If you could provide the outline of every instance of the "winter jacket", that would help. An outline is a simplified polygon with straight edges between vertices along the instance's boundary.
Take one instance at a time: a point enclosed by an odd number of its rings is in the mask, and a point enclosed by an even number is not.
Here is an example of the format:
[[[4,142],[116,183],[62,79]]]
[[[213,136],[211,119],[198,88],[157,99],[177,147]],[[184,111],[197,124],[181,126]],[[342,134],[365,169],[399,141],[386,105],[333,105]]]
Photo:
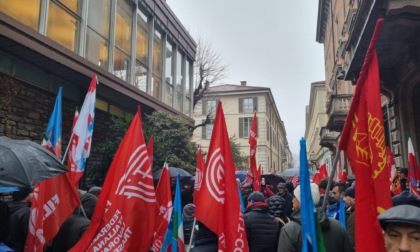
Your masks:
[[[317,217],[320,224],[321,230],[323,235],[324,245],[327,252],[353,252],[354,249],[348,238],[344,229],[340,222],[331,218],[326,217],[325,213],[321,208],[317,208]],[[301,221],[300,210],[298,210],[293,213],[291,217],[291,221],[284,226],[281,231],[279,241],[278,248],[277,252],[300,252],[302,249],[301,224],[300,221]]]
[[[286,200],[282,197],[275,195],[276,196],[269,197],[266,201],[269,210],[269,214],[274,217],[274,218],[280,222],[280,230],[288,221],[289,223],[289,218],[285,216],[286,204]]]
[[[71,248],[77,243],[89,226],[90,220],[84,217],[76,215],[72,215],[63,223],[54,239],[53,238],[52,248],[54,252],[62,252],[67,251]]]
[[[289,218],[292,213],[293,206],[292,199],[293,201],[293,196],[288,192],[287,191],[282,194],[278,193],[277,195],[285,199],[286,203],[285,214]]]
[[[203,224],[197,221],[198,230],[195,230],[194,237],[193,236],[194,243],[193,248],[189,251],[192,252],[217,252],[218,250],[218,236]]]
[[[355,210],[354,206],[349,208],[348,208],[347,212],[346,229],[346,233],[349,238],[350,241],[353,246],[355,245]]]
[[[3,241],[6,245],[10,247],[16,251],[23,251],[26,239],[30,217],[30,213],[31,209],[29,204],[24,202],[12,202],[9,204],[10,214],[10,220],[9,224],[10,224],[9,234],[7,238]]]
[[[265,252],[276,251],[279,232],[280,232],[280,223],[271,216],[270,216],[267,204],[262,202],[256,202],[247,207],[245,211],[244,218],[245,225],[249,249],[250,252],[259,252],[257,251]]]

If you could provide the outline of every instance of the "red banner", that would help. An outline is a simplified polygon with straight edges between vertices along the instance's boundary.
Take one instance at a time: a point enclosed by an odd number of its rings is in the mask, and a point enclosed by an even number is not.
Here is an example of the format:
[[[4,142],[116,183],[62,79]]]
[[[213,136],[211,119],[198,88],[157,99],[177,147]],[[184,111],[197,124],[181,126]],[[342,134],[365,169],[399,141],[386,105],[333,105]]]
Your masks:
[[[200,146],[197,153],[196,168],[195,180],[194,189],[193,200],[195,204],[197,198],[199,197],[199,194],[202,183],[205,167],[202,154],[201,148]]]
[[[252,123],[249,137],[250,151],[250,170],[253,175],[253,190],[256,191],[260,191],[261,187],[261,180],[259,171],[257,169],[256,160],[257,140],[257,121],[256,112],[254,112],[254,117]]]

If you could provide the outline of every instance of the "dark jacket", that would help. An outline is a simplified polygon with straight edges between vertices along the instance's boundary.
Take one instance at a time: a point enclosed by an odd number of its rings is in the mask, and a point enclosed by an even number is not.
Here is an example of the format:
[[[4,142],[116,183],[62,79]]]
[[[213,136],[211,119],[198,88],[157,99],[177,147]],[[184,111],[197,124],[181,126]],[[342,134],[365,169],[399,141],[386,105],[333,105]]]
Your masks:
[[[54,238],[52,244],[52,252],[62,252],[67,251],[71,248],[77,243],[89,226],[90,220],[84,217],[75,215],[71,215],[62,225],[59,230],[58,234]]]
[[[355,245],[355,210],[354,206],[349,208],[348,207],[347,212],[346,229],[346,233],[349,238],[350,241],[353,246]]]
[[[244,216],[244,219],[248,243],[249,249],[250,252],[259,252],[257,251],[265,252],[276,251],[279,232],[280,232],[280,223],[271,216],[270,216],[267,204],[262,202],[256,202],[246,208]]]
[[[292,213],[293,206],[292,199],[293,201],[293,196],[288,192],[287,191],[282,194],[278,193],[277,195],[285,199],[286,203],[285,214],[287,217],[290,217]]]
[[[195,231],[193,239],[194,241],[194,247],[189,251],[192,252],[217,252],[218,250],[218,236],[204,225],[201,223],[197,221],[198,230]]]
[[[322,231],[324,243],[325,248],[327,252],[353,252],[354,249],[348,238],[344,229],[340,222],[336,220],[326,217],[325,213],[321,208],[317,208],[317,217]],[[285,225],[282,229],[279,240],[278,248],[277,252],[300,252],[302,249],[302,244],[300,216],[300,209],[292,214],[290,222]]]
[[[26,240],[27,235],[31,209],[29,204],[24,202],[13,202],[9,204],[10,214],[10,225],[9,234],[7,238],[3,241],[6,245],[10,247],[16,251],[23,251]]]
[[[269,214],[274,217],[274,218],[280,222],[280,230],[288,221],[289,223],[289,219],[285,214],[286,204],[286,200],[282,197],[275,195],[276,196],[269,197],[266,201],[269,210]]]

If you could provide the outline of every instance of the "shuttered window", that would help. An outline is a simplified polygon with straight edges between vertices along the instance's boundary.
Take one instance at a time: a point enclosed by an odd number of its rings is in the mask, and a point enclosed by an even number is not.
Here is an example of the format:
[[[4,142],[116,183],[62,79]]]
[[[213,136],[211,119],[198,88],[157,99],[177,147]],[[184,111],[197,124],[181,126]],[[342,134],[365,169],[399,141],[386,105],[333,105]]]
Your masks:
[[[239,98],[239,113],[251,113],[255,111],[257,111],[257,97],[252,97],[250,98]]]
[[[246,117],[244,118],[239,118],[239,138],[249,138],[249,136],[252,124],[253,117]],[[258,132],[258,128],[257,126],[257,130]],[[258,136],[258,133],[257,134]]]
[[[218,102],[218,100],[203,100],[202,103],[202,115],[206,115],[210,114],[210,113],[214,115],[215,114]]]
[[[213,129],[214,122],[212,120],[211,123],[206,125],[202,127],[202,139],[210,139],[211,137],[211,136]],[[205,120],[203,118],[202,122],[203,124]]]

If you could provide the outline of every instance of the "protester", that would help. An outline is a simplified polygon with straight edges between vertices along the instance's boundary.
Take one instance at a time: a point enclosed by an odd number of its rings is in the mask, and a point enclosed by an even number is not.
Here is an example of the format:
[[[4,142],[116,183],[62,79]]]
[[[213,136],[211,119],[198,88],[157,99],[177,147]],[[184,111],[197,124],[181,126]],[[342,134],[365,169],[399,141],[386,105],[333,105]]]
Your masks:
[[[59,231],[52,241],[52,252],[63,252],[67,251],[75,245],[83,235],[88,228],[90,224],[90,220],[84,217],[85,216],[80,216],[76,214],[72,214],[62,225],[59,230]]]
[[[273,191],[271,190],[270,185],[266,183],[265,178],[262,178],[261,183],[261,187],[260,192],[263,193],[264,197],[264,199],[268,199],[267,198],[275,195]]]
[[[286,216],[285,212],[286,208],[286,200],[282,197],[275,195],[276,196],[269,197],[266,201],[267,204],[269,209],[269,214],[275,218],[276,220],[280,222],[280,229],[287,223],[288,223],[290,219]]]
[[[77,215],[84,216],[83,212],[83,210],[86,215],[86,216],[89,220],[92,218],[96,205],[98,201],[98,198],[94,195],[90,193],[83,190],[78,190],[78,194],[80,198],[81,202],[82,205],[80,206],[76,209],[77,213]]]
[[[346,213],[347,217],[346,222],[346,232],[353,246],[355,245],[355,189],[352,187],[348,187],[350,188],[347,188],[344,194],[344,200],[347,207]]]
[[[244,215],[244,219],[249,249],[249,251],[254,252],[259,252],[257,251],[265,252],[276,251],[277,243],[280,230],[280,223],[271,216],[270,217],[268,206],[265,202],[264,195],[260,192],[254,192],[249,195],[246,209]]]
[[[100,191],[101,193],[102,188],[97,186],[95,186],[91,187],[88,191],[88,193],[95,195],[97,197],[99,197]]]
[[[409,191],[409,187],[407,178],[408,176],[408,169],[405,167],[402,167],[398,168],[397,172],[399,179],[402,192],[403,191]]]
[[[318,204],[319,207],[321,207],[323,203],[325,196],[330,197],[330,196],[329,192],[326,192],[327,186],[328,186],[329,178],[327,177],[328,178],[323,178],[318,184],[320,192],[320,200]],[[332,181],[331,187],[332,189],[335,185],[335,181]],[[331,201],[327,199],[327,203],[331,202]]]
[[[218,250],[218,236],[204,225],[200,221],[195,222],[197,223],[196,228],[193,239],[193,248],[189,251],[192,252],[217,252]]]
[[[31,210],[31,206],[33,195],[33,189],[29,187],[20,188],[20,190],[12,193],[13,202],[9,205],[10,213],[10,225],[9,234],[4,241],[5,244],[10,247],[15,251],[23,251],[25,245],[30,217]]]
[[[182,199],[181,203],[181,207],[183,208],[188,204],[193,203],[193,196],[194,184],[194,180],[190,180],[184,184],[182,189],[181,190],[181,199]]]
[[[286,206],[285,210],[285,214],[288,218],[291,215],[292,211],[292,202],[293,196],[287,191],[286,187],[286,183],[280,182],[277,187],[278,187],[278,191],[277,195],[281,197],[285,200]]]
[[[184,241],[185,245],[189,244],[191,235],[194,227],[193,225],[194,223],[194,217],[195,205],[192,203],[188,203],[183,209],[182,217],[183,221]]]
[[[10,215],[10,211],[8,206],[7,203],[1,200],[0,201],[0,224],[1,222],[0,229],[0,242],[1,242],[8,236],[9,232]]]
[[[294,187],[293,183],[289,181],[286,182],[286,186],[287,192],[288,192],[292,195],[293,195]]]
[[[411,193],[408,191],[404,191],[400,193],[400,194],[393,197],[392,198],[393,206],[404,205],[412,205],[418,207],[420,207],[420,199],[419,199]]]
[[[337,220],[339,220],[340,208],[340,197],[344,197],[344,193],[347,188],[346,184],[341,182],[338,183],[333,186],[335,187],[332,187],[332,195],[336,203],[336,204],[335,208],[333,213],[332,211],[332,216],[328,216],[328,217],[332,217]]]
[[[317,216],[322,232],[325,248],[327,252],[346,252],[355,251],[349,240],[341,223],[333,219],[327,218],[322,208],[316,208]],[[302,244],[300,214],[300,186],[297,186],[294,191],[293,206],[293,213],[290,220],[292,220],[283,227],[280,233],[278,248],[277,252],[298,252],[302,251]],[[311,182],[310,187],[313,201],[316,206],[319,203],[320,195],[318,186]]]
[[[400,251],[409,252],[420,251],[420,208],[415,206],[409,205],[399,205],[391,208],[379,215],[378,219],[382,228],[384,232],[385,245],[388,252]]]
[[[248,196],[252,193],[253,189],[253,185],[250,183],[247,183],[243,184],[241,188],[243,201],[245,205],[248,201]]]

